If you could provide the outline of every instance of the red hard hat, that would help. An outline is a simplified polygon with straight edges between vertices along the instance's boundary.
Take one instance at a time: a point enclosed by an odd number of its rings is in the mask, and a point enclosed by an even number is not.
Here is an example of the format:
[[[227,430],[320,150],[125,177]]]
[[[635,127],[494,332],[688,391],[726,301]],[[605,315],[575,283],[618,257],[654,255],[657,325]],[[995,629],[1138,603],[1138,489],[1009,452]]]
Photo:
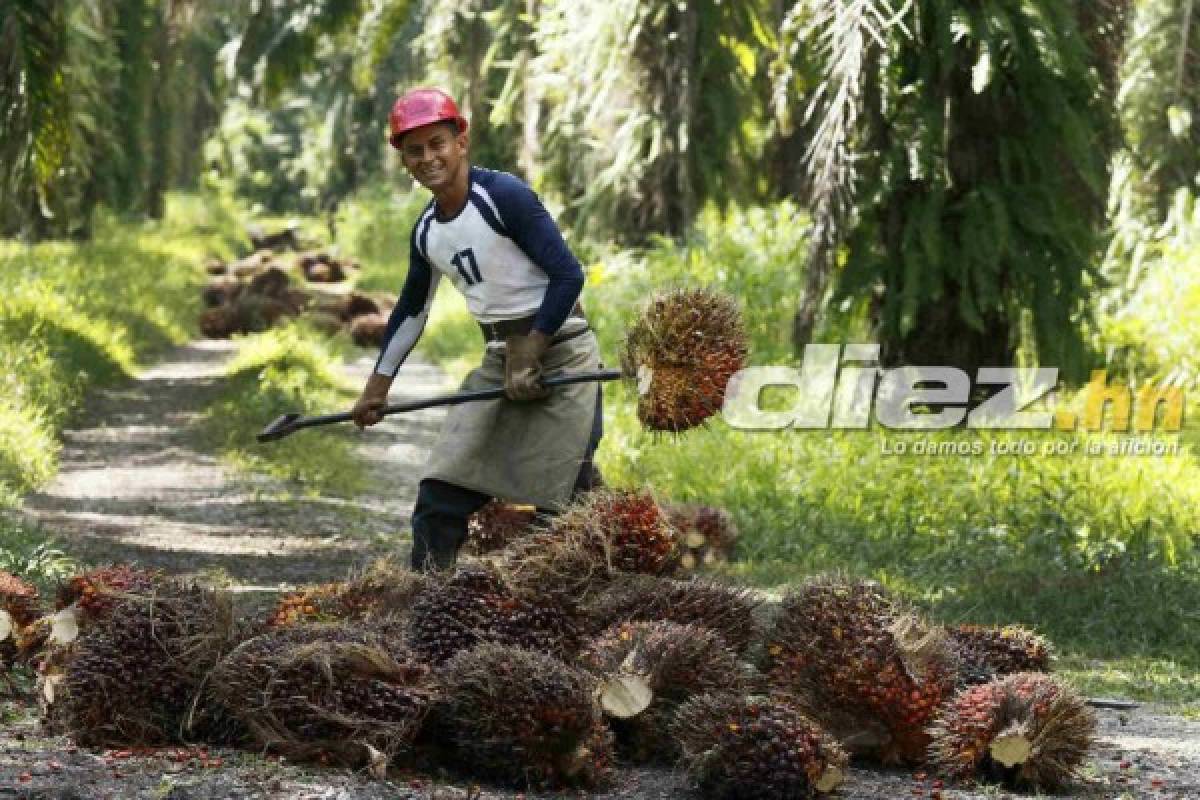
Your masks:
[[[435,88],[418,88],[409,91],[395,101],[389,116],[390,132],[389,141],[394,148],[400,149],[400,140],[404,133],[425,125],[445,121],[455,121],[460,132],[467,131],[468,121],[460,113],[454,101],[447,93]]]

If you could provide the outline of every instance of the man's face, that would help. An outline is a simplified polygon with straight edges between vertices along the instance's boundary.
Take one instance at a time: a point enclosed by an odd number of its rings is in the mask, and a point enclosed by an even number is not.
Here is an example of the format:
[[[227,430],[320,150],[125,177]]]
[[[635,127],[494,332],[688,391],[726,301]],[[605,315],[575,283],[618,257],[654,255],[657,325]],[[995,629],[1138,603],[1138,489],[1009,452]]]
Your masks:
[[[403,163],[410,174],[425,187],[435,192],[453,184],[465,161],[468,148],[468,136],[466,132],[458,133],[453,123],[434,123],[413,130],[405,134],[401,141],[401,152]]]

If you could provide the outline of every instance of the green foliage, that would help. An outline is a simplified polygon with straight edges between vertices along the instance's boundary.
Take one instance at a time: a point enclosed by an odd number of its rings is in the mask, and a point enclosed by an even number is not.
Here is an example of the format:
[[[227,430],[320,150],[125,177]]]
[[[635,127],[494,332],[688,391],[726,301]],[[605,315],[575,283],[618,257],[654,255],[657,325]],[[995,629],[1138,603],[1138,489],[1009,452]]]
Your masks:
[[[0,71],[0,235],[19,233],[34,238],[85,231],[95,197],[89,186],[95,164],[103,154],[108,132],[102,126],[108,114],[108,96],[114,71],[114,49],[106,34],[109,19],[105,6],[92,0],[14,0],[0,6],[0,48],[5,54]]]
[[[398,294],[407,274],[411,231],[417,219],[430,200],[430,195],[422,189],[399,191],[383,181],[376,181],[364,187],[340,203],[335,222],[337,234],[336,243],[342,251],[360,260],[363,265],[356,286],[363,291],[384,291]]]
[[[43,243],[32,247],[9,241],[0,242],[0,272],[7,289],[0,301],[0,487],[0,505],[11,505],[23,494],[53,476],[58,431],[81,406],[88,390],[124,379],[150,355],[187,338],[201,276],[197,267],[206,253],[224,251],[232,234],[227,210],[195,198],[174,197],[166,223],[139,229],[103,221],[93,242],[86,244]]]
[[[219,392],[208,407],[198,432],[201,439],[219,449],[225,457],[240,467],[261,471],[298,483],[307,493],[351,496],[366,484],[361,464],[354,453],[348,427],[315,429],[269,444],[256,443],[254,436],[280,415],[292,412],[327,413],[349,405],[354,396],[335,370],[341,355],[318,333],[299,323],[242,338],[238,354],[229,365]]]
[[[1135,287],[1124,302],[1105,318],[1100,343],[1110,352],[1109,365],[1129,380],[1141,382],[1167,383],[1194,388],[1200,378],[1200,227],[1200,205],[1193,194],[1180,189],[1176,195],[1176,203],[1169,215],[1170,222],[1163,226],[1160,237],[1146,248]]]
[[[0,570],[16,574],[38,586],[44,592],[49,590],[61,579],[67,578],[78,569],[77,562],[63,553],[43,530],[30,526],[7,516],[0,516]]]
[[[539,49],[533,64],[546,103],[544,183],[566,199],[572,226],[638,243],[653,233],[683,234],[705,202],[725,203],[739,192],[747,151],[746,126],[758,103],[750,88],[755,50],[768,44],[758,4],[718,2],[661,3],[638,0],[588,4],[553,0],[543,3],[534,34]]]
[[[751,363],[774,364],[792,361],[788,331],[803,273],[796,268],[797,254],[804,250],[807,217],[790,201],[761,208],[707,208],[699,217],[691,235],[681,243],[659,236],[643,251],[614,251],[596,258],[588,266],[588,282],[583,298],[585,308],[600,338],[603,351],[615,359],[624,332],[652,290],[683,285],[705,285],[735,296],[746,314]]]
[[[844,15],[886,21],[884,48],[872,48],[869,32],[841,17],[807,29],[814,43],[845,33],[854,48],[830,47],[826,53],[810,159],[829,206],[853,187],[857,223],[847,237],[848,260],[838,279],[838,300],[859,300],[882,288],[873,310],[886,363],[950,363],[972,371],[982,363],[1012,363],[1020,319],[1025,313],[1040,362],[1080,376],[1088,361],[1081,328],[1086,321],[1086,298],[1094,280],[1107,142],[1113,114],[1101,101],[1092,60],[1071,5],[1052,0],[994,1],[970,4],[923,0],[897,18],[888,3],[840,4]],[[819,221],[846,216],[818,206]],[[852,114],[839,99],[848,96],[861,107]]]

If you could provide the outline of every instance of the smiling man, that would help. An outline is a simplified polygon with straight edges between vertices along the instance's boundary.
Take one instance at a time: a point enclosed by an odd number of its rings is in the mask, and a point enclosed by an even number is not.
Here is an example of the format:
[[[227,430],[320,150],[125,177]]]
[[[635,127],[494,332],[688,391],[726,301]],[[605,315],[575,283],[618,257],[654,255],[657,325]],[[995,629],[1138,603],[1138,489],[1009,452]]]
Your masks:
[[[360,428],[377,423],[396,374],[422,334],[439,281],[445,276],[462,294],[488,345],[482,362],[463,382],[464,391],[503,385],[507,399],[452,406],[421,479],[413,515],[412,567],[422,570],[451,568],[467,533],[467,518],[493,497],[555,511],[599,480],[591,461],[601,434],[600,387],[593,383],[547,389],[541,382],[542,374],[597,369],[600,365],[597,343],[578,302],[584,282],[583,270],[535,193],[516,176],[470,165],[468,124],[451,98],[439,89],[420,88],[397,99],[390,116],[390,142],[400,153],[406,170],[434,196],[411,231],[408,275],[389,322],[378,362],[351,414]]]

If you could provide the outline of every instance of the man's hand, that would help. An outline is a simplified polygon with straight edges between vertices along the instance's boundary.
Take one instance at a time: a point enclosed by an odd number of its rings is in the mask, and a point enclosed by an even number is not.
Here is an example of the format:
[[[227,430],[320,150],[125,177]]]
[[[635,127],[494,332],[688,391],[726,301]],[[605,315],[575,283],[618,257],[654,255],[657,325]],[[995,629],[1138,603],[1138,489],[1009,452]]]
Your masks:
[[[361,395],[350,412],[354,422],[360,429],[378,423],[382,418],[382,410],[386,404],[388,392],[393,381],[392,377],[376,373],[372,373]]]
[[[542,372],[541,358],[549,346],[549,336],[539,331],[534,331],[529,334],[507,337],[505,341],[506,348],[505,371],[505,394],[510,400],[519,401],[537,400],[547,397],[550,391],[541,384]]]

